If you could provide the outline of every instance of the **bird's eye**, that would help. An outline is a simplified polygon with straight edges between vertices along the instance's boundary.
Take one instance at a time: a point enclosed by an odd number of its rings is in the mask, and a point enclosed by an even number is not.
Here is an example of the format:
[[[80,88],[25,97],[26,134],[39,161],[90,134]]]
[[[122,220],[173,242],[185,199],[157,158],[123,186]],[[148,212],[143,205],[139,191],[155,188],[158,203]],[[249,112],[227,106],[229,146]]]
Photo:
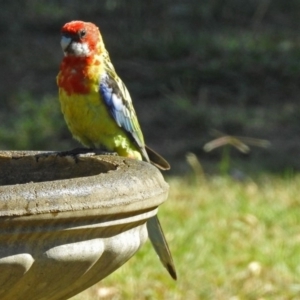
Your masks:
[[[79,32],[79,37],[82,38],[86,35],[86,30],[84,29]]]

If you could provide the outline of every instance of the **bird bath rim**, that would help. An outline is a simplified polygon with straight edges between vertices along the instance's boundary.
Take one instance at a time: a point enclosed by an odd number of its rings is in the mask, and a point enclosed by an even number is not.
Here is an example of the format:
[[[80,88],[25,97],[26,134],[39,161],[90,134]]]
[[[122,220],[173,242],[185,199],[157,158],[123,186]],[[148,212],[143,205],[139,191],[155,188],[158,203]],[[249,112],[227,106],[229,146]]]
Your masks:
[[[157,207],[167,198],[168,190],[168,184],[164,181],[160,172],[150,164],[140,161],[112,155],[97,155],[92,152],[74,156],[64,152],[24,151],[0,151],[0,218],[12,216],[24,217],[28,219],[51,218],[55,214],[59,214],[62,218],[89,210],[91,214],[107,215],[134,212],[152,209]],[[31,180],[30,176],[36,177],[43,176],[42,180]],[[58,168],[62,168],[63,172],[57,172]]]

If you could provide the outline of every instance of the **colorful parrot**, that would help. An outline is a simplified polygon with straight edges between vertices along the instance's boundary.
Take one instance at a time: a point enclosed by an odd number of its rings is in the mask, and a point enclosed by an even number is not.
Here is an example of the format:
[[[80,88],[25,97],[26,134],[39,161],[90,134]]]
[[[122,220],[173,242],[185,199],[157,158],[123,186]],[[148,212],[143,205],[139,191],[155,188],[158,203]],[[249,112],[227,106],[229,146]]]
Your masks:
[[[68,127],[74,137],[86,147],[116,152],[121,156],[129,157],[135,159],[150,162],[162,170],[167,170],[171,168],[166,160],[154,151],[145,145],[143,136],[128,90],[117,74],[111,62],[98,27],[91,23],[80,21],[72,21],[64,25],[61,31],[62,35],[61,44],[64,54],[57,80],[61,109]],[[147,227],[150,240],[162,263],[173,278],[177,278],[176,272],[172,257],[157,216],[147,220]]]

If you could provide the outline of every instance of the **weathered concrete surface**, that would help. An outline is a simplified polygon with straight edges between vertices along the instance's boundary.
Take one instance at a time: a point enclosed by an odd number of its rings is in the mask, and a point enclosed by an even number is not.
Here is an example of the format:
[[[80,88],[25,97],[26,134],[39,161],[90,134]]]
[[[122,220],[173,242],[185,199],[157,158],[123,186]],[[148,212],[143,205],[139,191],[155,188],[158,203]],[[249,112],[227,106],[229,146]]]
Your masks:
[[[116,156],[84,155],[73,156],[32,152],[9,152],[0,152],[0,299],[4,300],[67,299],[101,280],[126,262],[141,246],[147,239],[146,221],[158,212],[156,207],[167,199],[168,187],[159,171],[149,164]]]

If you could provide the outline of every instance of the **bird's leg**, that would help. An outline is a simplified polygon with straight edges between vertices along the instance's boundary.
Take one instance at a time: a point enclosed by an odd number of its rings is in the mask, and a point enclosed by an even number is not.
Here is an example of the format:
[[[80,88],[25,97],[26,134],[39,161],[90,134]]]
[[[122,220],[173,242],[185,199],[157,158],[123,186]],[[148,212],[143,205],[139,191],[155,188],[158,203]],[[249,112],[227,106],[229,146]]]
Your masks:
[[[91,149],[83,148],[76,148],[71,150],[65,151],[51,151],[44,153],[42,153],[35,155],[36,161],[38,162],[40,158],[46,158],[50,156],[62,157],[66,157],[71,156],[77,163],[78,161],[78,157],[79,155],[83,155],[91,152],[92,151]],[[94,156],[94,153],[93,154]]]
[[[50,151],[46,153],[42,153],[35,155],[37,162],[41,157],[45,158],[51,155],[55,155],[60,157],[64,157],[69,156],[73,157],[75,161],[77,161],[77,157],[80,156],[84,156],[103,155],[110,155],[117,156],[119,155],[115,152],[97,148],[75,148],[75,149],[64,151],[56,152],[58,151]]]

